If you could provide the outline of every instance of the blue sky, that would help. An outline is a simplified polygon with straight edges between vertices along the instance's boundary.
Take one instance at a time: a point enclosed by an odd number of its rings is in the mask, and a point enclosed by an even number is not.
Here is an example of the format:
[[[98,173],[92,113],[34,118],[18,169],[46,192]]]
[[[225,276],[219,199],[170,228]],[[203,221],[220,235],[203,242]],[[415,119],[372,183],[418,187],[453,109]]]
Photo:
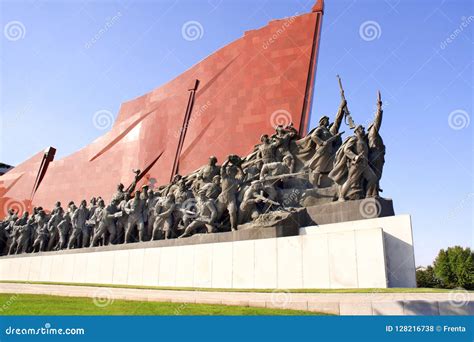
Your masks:
[[[383,195],[394,199],[396,214],[412,214],[417,264],[430,264],[440,248],[458,244],[473,247],[473,125],[472,121],[474,16],[472,0],[358,0],[333,0],[326,3],[311,122],[313,128],[321,115],[335,115],[340,98],[335,74],[342,75],[350,110],[358,123],[365,123],[373,117],[377,89],[381,90],[385,108],[382,133],[387,146],[386,165],[382,181]],[[1,66],[0,116],[1,122],[0,161],[15,165],[48,146],[55,146],[58,150],[57,157],[65,156],[86,145],[105,132],[93,123],[94,112],[105,110],[116,115],[121,103],[141,95],[172,79],[219,48],[240,37],[245,30],[261,27],[271,20],[309,11],[315,1],[236,0],[168,1],[3,1],[1,3],[0,20],[2,31],[0,50]],[[189,21],[197,21],[202,27],[202,38],[191,41],[182,38],[182,26]]]

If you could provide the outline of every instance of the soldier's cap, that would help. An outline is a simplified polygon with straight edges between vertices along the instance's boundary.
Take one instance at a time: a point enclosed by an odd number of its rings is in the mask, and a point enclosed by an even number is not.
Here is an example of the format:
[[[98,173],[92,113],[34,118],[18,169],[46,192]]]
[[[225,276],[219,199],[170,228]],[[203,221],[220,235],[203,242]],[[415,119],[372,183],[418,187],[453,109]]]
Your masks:
[[[320,118],[319,123],[320,124],[325,120],[329,121],[330,120],[328,116],[324,116]]]
[[[363,126],[359,124],[360,125],[358,125],[354,128],[354,132],[361,129],[364,130],[364,126]]]
[[[288,159],[293,160],[293,157],[290,155],[286,155],[283,157],[283,161],[284,160]]]

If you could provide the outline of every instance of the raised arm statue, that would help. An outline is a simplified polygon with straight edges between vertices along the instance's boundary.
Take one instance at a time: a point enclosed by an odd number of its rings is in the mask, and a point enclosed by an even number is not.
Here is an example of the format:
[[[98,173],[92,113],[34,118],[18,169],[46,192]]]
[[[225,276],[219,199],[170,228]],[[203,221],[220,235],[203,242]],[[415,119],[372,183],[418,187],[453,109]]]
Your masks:
[[[381,191],[379,183],[382,176],[383,168],[385,161],[385,146],[382,138],[379,132],[381,127],[382,121],[383,112],[382,107],[382,103],[380,91],[378,91],[377,102],[377,108],[374,119],[373,123],[369,126],[367,136],[369,151],[368,161],[370,166],[373,170],[377,178],[376,185],[373,189],[368,189],[368,196],[374,197],[379,195],[379,191]]]
[[[334,121],[330,126],[329,130],[332,135],[336,135],[339,131],[343,119],[345,114],[345,107],[347,106],[347,102],[345,98],[342,98],[341,103],[336,114],[335,120]]]

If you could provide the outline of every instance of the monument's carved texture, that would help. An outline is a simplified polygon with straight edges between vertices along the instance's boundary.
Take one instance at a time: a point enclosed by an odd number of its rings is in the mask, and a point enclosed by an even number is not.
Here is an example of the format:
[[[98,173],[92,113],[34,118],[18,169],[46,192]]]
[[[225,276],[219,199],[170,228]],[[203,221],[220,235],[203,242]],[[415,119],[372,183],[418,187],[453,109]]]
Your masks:
[[[251,153],[246,156],[231,154],[219,165],[217,156],[209,156],[207,164],[186,175],[176,174],[168,184],[152,188],[146,184],[138,187],[141,170],[133,170],[134,179],[127,189],[121,182],[110,199],[92,197],[89,202],[82,200],[78,206],[74,201],[68,202],[65,210],[59,201],[48,214],[42,207],[34,207],[32,213],[25,212],[19,217],[15,210],[10,209],[7,216],[1,223],[1,242],[0,251],[5,254],[14,254],[137,242],[165,239],[183,238],[199,233],[207,234],[269,226],[291,219],[298,222],[301,211],[309,207],[313,211],[323,210],[322,203],[341,202],[371,198],[378,202],[385,150],[385,146],[379,133],[382,122],[382,102],[380,92],[377,98],[377,108],[373,122],[366,131],[362,125],[356,125],[348,109],[347,102],[342,91],[342,98],[333,123],[327,115],[321,118],[318,126],[301,138],[292,123],[285,126],[279,124],[271,136],[264,134]],[[344,119],[354,131],[342,142],[340,130]]]

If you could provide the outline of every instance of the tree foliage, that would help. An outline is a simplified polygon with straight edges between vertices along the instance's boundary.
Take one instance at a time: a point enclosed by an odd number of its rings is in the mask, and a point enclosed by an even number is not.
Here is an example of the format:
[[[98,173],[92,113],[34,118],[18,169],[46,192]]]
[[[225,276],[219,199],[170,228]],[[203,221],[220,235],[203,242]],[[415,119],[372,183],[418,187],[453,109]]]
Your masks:
[[[455,288],[459,287],[467,289],[474,289],[474,254],[470,248],[464,248],[460,246],[453,246],[455,247],[450,247],[445,250],[441,249],[434,262],[433,267],[435,278],[439,279],[443,287],[450,288]]]
[[[436,278],[433,267],[429,266],[425,268],[427,269],[417,269],[416,271],[416,275],[417,287],[422,288],[437,288],[442,287],[440,280]]]

